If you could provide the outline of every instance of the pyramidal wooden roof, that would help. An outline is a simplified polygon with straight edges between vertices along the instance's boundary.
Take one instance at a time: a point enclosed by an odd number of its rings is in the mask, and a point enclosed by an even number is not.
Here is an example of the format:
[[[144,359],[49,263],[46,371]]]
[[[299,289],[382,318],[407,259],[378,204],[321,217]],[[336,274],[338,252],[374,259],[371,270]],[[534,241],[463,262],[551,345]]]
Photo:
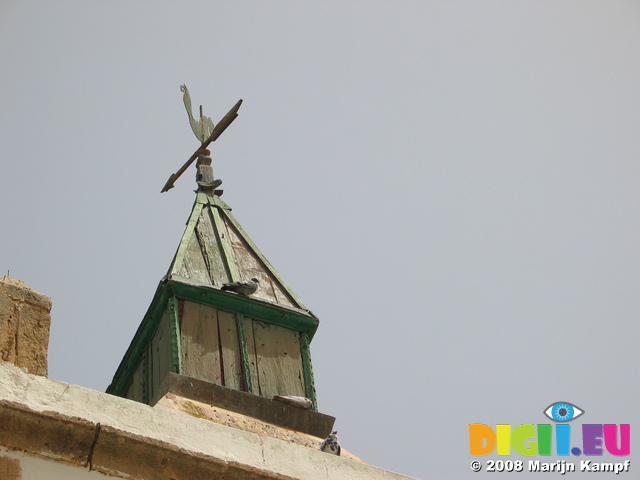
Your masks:
[[[251,240],[231,213],[231,208],[215,194],[198,191],[190,218],[167,276],[168,280],[206,288],[220,289],[224,283],[248,280],[255,277],[259,280],[259,287],[256,293],[252,294],[251,298],[289,309],[302,310],[311,315],[305,306]]]

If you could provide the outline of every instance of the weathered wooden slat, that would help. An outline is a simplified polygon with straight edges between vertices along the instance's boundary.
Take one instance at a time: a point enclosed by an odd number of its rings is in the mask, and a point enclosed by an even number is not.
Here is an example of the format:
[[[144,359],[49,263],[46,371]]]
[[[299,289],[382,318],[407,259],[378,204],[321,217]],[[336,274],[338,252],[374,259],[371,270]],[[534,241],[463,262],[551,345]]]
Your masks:
[[[251,393],[261,396],[258,368],[258,358],[256,350],[253,325],[255,320],[245,316],[244,320],[247,348],[247,359],[249,375],[249,380],[252,387]]]
[[[299,333],[279,326],[267,324],[257,321],[253,321],[253,329],[257,360],[258,374],[261,396],[270,397],[277,395],[290,395],[305,396],[304,379],[299,339]]]
[[[289,294],[283,289],[281,285],[276,279],[272,279],[272,284],[273,294],[275,298],[277,303],[281,305],[285,305],[296,306],[295,302]]]
[[[184,301],[182,316],[182,362],[184,375],[212,382],[221,385],[222,383],[220,365],[220,357],[217,318],[217,309],[190,301]]]
[[[239,276],[239,272],[235,263],[232,249],[229,240],[229,236],[220,212],[219,208],[213,206],[211,207],[212,219],[216,230],[220,236],[219,239],[221,248],[222,260],[225,266],[225,270],[229,276],[229,281],[233,282],[240,280]]]
[[[143,388],[143,392],[142,403],[148,404],[150,400],[149,389],[149,367],[148,348],[144,350],[148,352],[143,355],[140,363],[142,375]]]
[[[191,237],[183,258],[183,260],[179,269],[176,273],[203,285],[213,285],[209,274],[209,270],[201,250],[201,246],[196,234],[194,233]]]
[[[150,342],[147,346],[145,358],[146,360],[146,372],[145,379],[146,383],[145,392],[147,399],[153,398],[155,394],[155,386],[153,382],[154,362],[154,358],[152,354],[152,343]]]
[[[174,259],[173,263],[170,269],[171,273],[177,273],[178,267],[182,265],[185,253],[189,245],[191,237],[200,215],[203,205],[199,197],[196,197],[196,201],[188,221],[187,220],[187,225]],[[191,235],[187,234],[191,231]]]
[[[229,222],[226,216],[223,218],[224,226],[224,230],[227,234],[229,243],[234,254],[236,263],[240,266],[240,271],[246,275],[262,273],[266,275],[268,273],[257,257],[252,255],[247,245],[243,240],[231,222]]]
[[[285,293],[285,296],[289,298],[294,307],[307,310],[306,306],[287,284],[264,255],[262,253],[246,232],[234,217],[229,206],[222,200],[218,197],[210,197],[212,203],[219,206],[224,215],[226,222],[233,226],[238,233],[239,236],[245,240],[249,248],[259,260],[266,270],[276,281],[275,283],[281,286],[281,291]]]
[[[236,314],[238,333],[238,337],[240,344],[240,351],[242,366],[242,378],[244,383],[245,391],[249,393],[253,393],[253,384],[251,378],[251,372],[249,360],[249,352],[247,343],[246,326],[245,318],[241,313]]]
[[[261,257],[254,251],[254,247],[248,244],[232,222],[227,218],[225,224],[233,249],[236,261],[240,265],[240,269],[244,274],[244,276],[250,278],[255,275],[262,280],[259,289],[253,296],[260,299],[281,305],[292,307],[298,307],[292,296],[288,294],[281,284],[281,280],[276,277],[271,269],[266,265]]]
[[[152,399],[155,394],[155,390],[160,384],[164,379],[165,375],[171,370],[172,364],[171,346],[169,320],[167,311],[166,310],[160,321],[157,329],[152,339],[150,346],[150,350],[152,363],[151,378],[150,386],[152,386],[154,390],[149,392]]]
[[[277,337],[282,348],[281,352],[279,352],[278,360],[283,365],[283,371],[289,373],[291,385],[287,384],[286,387],[292,389],[290,393],[282,393],[286,395],[306,396],[303,368],[300,345],[300,333],[295,331],[274,325],[273,328],[278,332]]]
[[[224,386],[238,390],[242,390],[242,361],[240,353],[240,344],[238,336],[236,316],[230,312],[218,310],[218,319],[221,353],[224,376]]]
[[[114,376],[112,383],[107,387],[107,393],[120,396],[124,395],[125,390],[130,382],[135,370],[143,361],[147,372],[147,358],[149,343],[157,327],[159,321],[166,306],[167,299],[170,292],[170,288],[158,288],[151,304],[143,320],[138,328],[130,345]],[[148,400],[147,391],[145,387],[145,404]],[[148,376],[145,372],[144,381],[147,382]]]
[[[139,365],[133,374],[131,383],[125,395],[125,398],[136,401],[141,402],[143,401],[143,391],[144,385],[143,378],[142,365]]]
[[[229,276],[222,260],[222,256],[220,251],[221,247],[213,227],[213,221],[211,207],[203,209],[200,219],[196,227],[196,232],[208,270],[209,276],[213,285],[220,286],[229,280]]]

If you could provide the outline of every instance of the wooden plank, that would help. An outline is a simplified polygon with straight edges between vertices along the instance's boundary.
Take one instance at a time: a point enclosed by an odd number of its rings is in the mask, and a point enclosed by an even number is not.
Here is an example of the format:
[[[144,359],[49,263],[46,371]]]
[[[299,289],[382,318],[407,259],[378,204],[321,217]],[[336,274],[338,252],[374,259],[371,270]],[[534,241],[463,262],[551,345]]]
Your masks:
[[[204,285],[211,285],[212,283],[207,265],[202,252],[198,237],[195,232],[191,236],[187,247],[184,254],[181,267],[176,273]]]
[[[150,397],[153,398],[156,392],[167,373],[171,371],[172,361],[169,320],[168,313],[166,310],[159,323],[158,328],[152,339],[150,346],[152,363],[151,378],[150,386],[153,388],[150,393]]]
[[[244,390],[249,393],[253,393],[253,384],[251,378],[251,372],[249,360],[249,352],[247,344],[246,326],[246,322],[245,318],[242,314],[238,313],[237,318],[238,335],[240,344],[240,352],[242,364],[242,376],[244,384]]]
[[[230,258],[234,259],[238,267],[238,280],[245,280],[255,277],[260,281],[260,286],[257,292],[251,296],[255,298],[273,303],[278,303],[271,284],[273,280],[260,260],[251,250],[232,224],[229,221],[225,216],[222,223],[223,224],[232,254]],[[290,302],[283,305],[292,306]]]
[[[151,398],[154,398],[155,393],[153,380],[154,362],[154,358],[152,354],[152,345],[151,340],[147,346],[145,355],[146,363],[146,373],[144,377],[145,381],[145,403],[149,402]]]
[[[260,280],[260,287],[253,297],[270,302],[290,307],[298,307],[291,295],[287,293],[280,281],[268,267],[260,256],[248,242],[242,236],[230,219],[225,217],[225,226],[236,261],[239,265],[240,275],[244,279],[256,277]]]
[[[239,272],[237,268],[230,242],[228,233],[224,222],[221,217],[220,208],[211,207],[212,218],[216,228],[215,229],[219,234],[220,244],[223,256],[227,274],[229,275],[229,281],[239,281]]]
[[[236,315],[230,312],[218,310],[218,321],[220,340],[221,355],[224,377],[224,386],[238,390],[243,390],[242,373],[242,361],[240,353],[240,344],[238,334]]]
[[[278,358],[282,366],[283,378],[288,380],[286,384],[286,389],[291,388],[290,393],[283,394],[288,395],[306,396],[304,380],[304,375],[300,344],[300,332],[273,325],[273,328],[278,332],[277,337],[282,349]]]
[[[141,362],[136,369],[133,374],[131,383],[124,397],[128,399],[140,402],[143,402],[143,390],[144,386],[143,377],[143,366]]]
[[[220,364],[220,357],[217,316],[217,309],[212,307],[185,300],[182,315],[181,331],[182,335],[182,363],[184,375],[212,382],[221,385],[222,383]]]
[[[253,325],[254,342],[256,350],[258,375],[260,390],[260,395],[269,398],[275,395],[288,395],[305,396],[304,377],[300,346],[299,333],[279,326],[267,324],[254,320]]]
[[[292,301],[292,306],[306,310],[307,308],[300,299],[286,283],[266,257],[262,253],[233,215],[230,208],[218,197],[213,197],[214,204],[219,205],[225,216],[225,223],[229,223],[237,231],[237,235],[244,239],[249,249],[255,256],[263,266],[268,275],[276,280],[273,282],[281,287],[281,292],[285,292],[286,301],[280,300],[285,305]]]
[[[211,206],[203,209],[201,216],[196,227],[196,231],[204,259],[207,266],[209,276],[213,285],[220,286],[229,280],[229,275],[222,259],[221,248],[220,243],[213,228]]]
[[[143,355],[140,363],[141,367],[142,378],[143,386],[143,390],[142,403],[149,404],[150,400],[149,389],[149,382],[148,367],[149,363],[148,356],[148,347]]]
[[[258,372],[258,359],[255,345],[254,330],[253,325],[255,321],[248,317],[244,317],[245,333],[246,337],[247,351],[248,376],[251,387],[251,393],[261,396],[259,379]]]
[[[144,377],[145,385],[149,382],[146,368],[147,356],[149,348],[149,343],[155,331],[166,306],[167,298],[171,288],[165,287],[158,289],[144,318],[137,330],[132,341],[127,350],[117,370],[113,380],[107,389],[107,393],[119,396],[123,396],[135,370],[141,362],[145,361],[145,373]],[[145,395],[149,392],[145,388]]]
[[[194,235],[194,230],[203,207],[202,202],[199,202],[197,197],[192,211],[177,251],[172,265],[170,269],[171,273],[178,273],[176,270],[176,265],[182,265],[183,263],[184,256],[191,240]]]

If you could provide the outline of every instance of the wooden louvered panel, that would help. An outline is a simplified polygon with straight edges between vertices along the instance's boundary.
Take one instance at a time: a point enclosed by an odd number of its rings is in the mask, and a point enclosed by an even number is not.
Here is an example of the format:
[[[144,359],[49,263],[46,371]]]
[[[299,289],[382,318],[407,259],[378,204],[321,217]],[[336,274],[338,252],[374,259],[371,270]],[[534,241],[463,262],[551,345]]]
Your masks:
[[[196,232],[199,244],[206,263],[212,285],[220,286],[231,279],[224,264],[221,254],[221,249],[220,244],[213,227],[210,208],[204,208],[202,212],[196,227]]]
[[[143,373],[142,362],[140,363],[134,372],[131,382],[127,391],[125,395],[125,398],[139,402],[143,402],[144,396],[144,389],[145,385]]]
[[[253,393],[269,398],[275,395],[290,395],[305,396],[305,390],[302,359],[300,348],[300,336],[299,332],[275,325],[268,324],[255,320],[247,319],[247,323],[252,325],[247,327],[247,347],[249,353],[253,388]]]
[[[216,308],[190,301],[184,301],[181,320],[182,352],[183,360],[182,364],[183,374],[189,376],[239,390],[245,389],[242,379],[242,359],[237,327],[237,319],[234,313],[220,310]]]
[[[171,370],[172,361],[171,356],[171,345],[169,324],[166,310],[161,319],[157,329],[150,343],[148,356],[150,357],[149,382],[149,398],[153,398],[156,392],[167,373]]]
[[[252,389],[251,393],[257,395],[261,395],[258,373],[258,358],[255,345],[254,330],[254,320],[246,317],[244,319],[246,345],[248,359],[247,363],[249,367],[249,373]]]
[[[222,385],[217,318],[217,309],[189,301],[184,301],[181,322],[182,362],[183,374],[192,377]]]
[[[295,303],[285,291],[281,287],[278,280],[272,275],[257,255],[252,250],[232,224],[225,220],[225,227],[232,249],[235,261],[244,280],[254,277],[258,278],[260,282],[260,287],[253,297],[259,299],[278,304],[288,306],[295,306]]]
[[[224,374],[224,386],[239,390],[243,390],[242,373],[242,365],[241,354],[238,336],[236,315],[230,312],[218,310],[218,320],[220,339],[221,355]]]
[[[194,233],[189,240],[189,242],[183,258],[181,266],[177,273],[182,276],[183,276],[203,285],[211,285],[211,281],[208,272],[208,268],[203,256],[198,239],[196,234]]]

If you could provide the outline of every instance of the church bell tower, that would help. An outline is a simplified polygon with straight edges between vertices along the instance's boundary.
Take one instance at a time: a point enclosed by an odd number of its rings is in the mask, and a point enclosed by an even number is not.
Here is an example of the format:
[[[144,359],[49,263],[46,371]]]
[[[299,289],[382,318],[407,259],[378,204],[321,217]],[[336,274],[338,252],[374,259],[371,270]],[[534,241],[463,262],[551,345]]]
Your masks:
[[[193,131],[201,142],[200,147],[180,170],[171,176],[162,191],[167,191],[190,164],[196,161],[198,190],[185,230],[167,274],[161,280],[150,305],[106,392],[152,405],[164,392],[167,377],[186,379],[212,388],[216,392],[223,391],[246,401],[248,395],[265,399],[276,397],[291,397],[306,400],[311,411],[317,410],[317,405],[309,346],[319,322],[282,278],[253,242],[231,212],[231,208],[221,199],[220,179],[215,179],[207,146],[236,118],[241,101],[215,126],[200,110],[200,121],[193,118],[188,90],[183,85],[184,100]],[[238,293],[223,285],[249,281],[256,278],[258,287],[253,293]]]

